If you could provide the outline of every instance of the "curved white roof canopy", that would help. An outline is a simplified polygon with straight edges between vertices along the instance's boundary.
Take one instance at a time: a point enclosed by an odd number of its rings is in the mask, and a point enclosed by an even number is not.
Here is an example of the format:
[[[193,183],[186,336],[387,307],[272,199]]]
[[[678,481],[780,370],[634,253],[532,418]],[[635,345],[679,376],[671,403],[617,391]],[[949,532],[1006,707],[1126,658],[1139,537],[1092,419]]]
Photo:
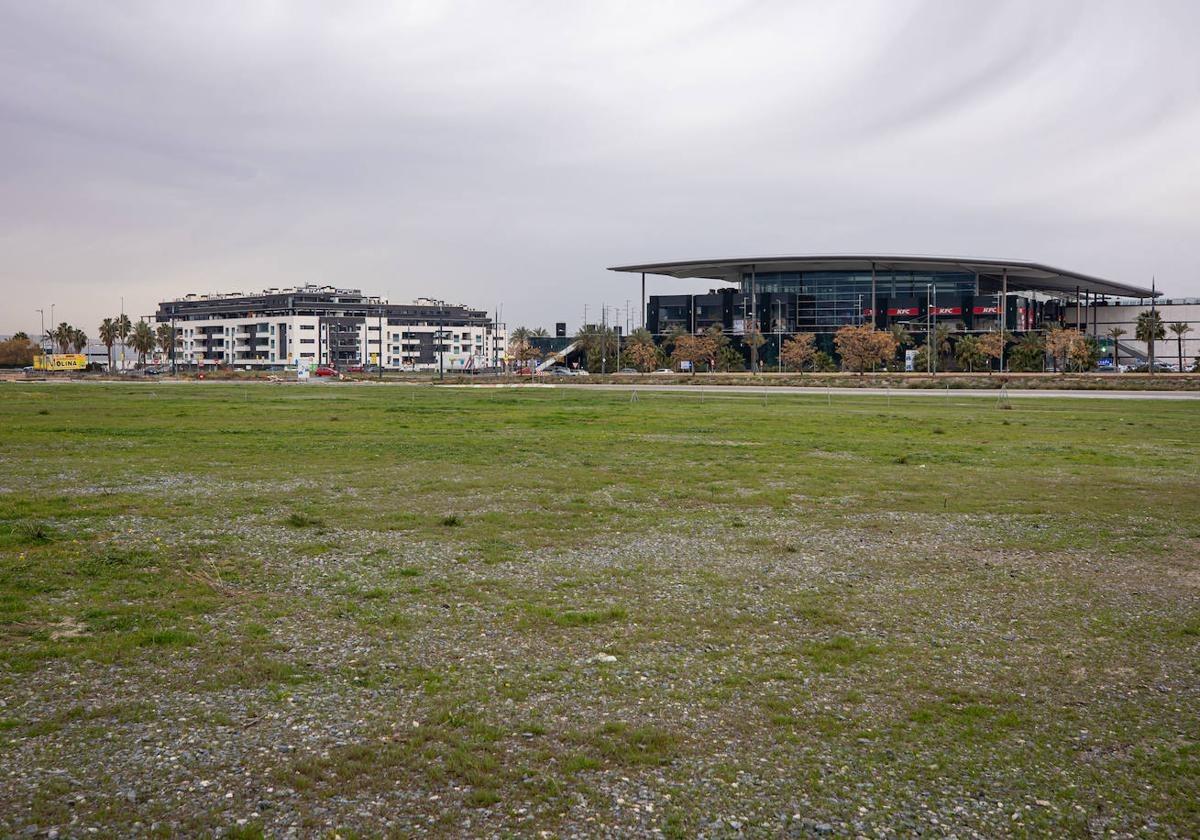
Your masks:
[[[1076,291],[1123,297],[1146,298],[1159,294],[1149,289],[1094,277],[1033,262],[958,257],[875,255],[810,255],[757,257],[651,263],[610,267],[612,271],[655,274],[683,278],[700,278],[738,284],[742,274],[753,269],[760,272],[793,271],[811,272],[856,270],[869,272],[873,265],[877,274],[887,274],[894,271],[964,271],[998,279],[1007,273],[1009,290],[1025,290],[1074,295]]]

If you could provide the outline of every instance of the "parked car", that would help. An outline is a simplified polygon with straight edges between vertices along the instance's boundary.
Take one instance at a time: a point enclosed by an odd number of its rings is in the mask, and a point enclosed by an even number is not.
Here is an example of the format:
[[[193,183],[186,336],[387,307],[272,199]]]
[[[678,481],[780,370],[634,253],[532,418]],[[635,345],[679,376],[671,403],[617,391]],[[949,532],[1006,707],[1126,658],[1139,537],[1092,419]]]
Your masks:
[[[1176,372],[1176,365],[1167,363],[1156,359],[1153,366],[1154,372]],[[1131,369],[1132,372],[1145,373],[1150,371],[1150,365],[1147,363],[1141,363]]]
[[[320,366],[315,370],[315,375],[319,377],[328,377],[337,376],[338,372],[335,368],[327,366]]]
[[[527,366],[519,368],[515,373],[520,376],[528,376],[532,375],[532,370]]]
[[[365,366],[361,364],[351,366],[347,368],[348,372],[353,373],[363,373],[365,369]]]
[[[558,365],[551,367],[543,372],[556,376],[564,376],[569,377],[574,375],[574,372],[566,367]]]
[[[663,369],[658,369],[653,372],[661,374],[664,373],[670,374],[675,372],[669,368],[661,368]]]
[[[632,368],[623,368],[618,371],[618,374],[627,375],[634,375],[641,373],[637,370]]]

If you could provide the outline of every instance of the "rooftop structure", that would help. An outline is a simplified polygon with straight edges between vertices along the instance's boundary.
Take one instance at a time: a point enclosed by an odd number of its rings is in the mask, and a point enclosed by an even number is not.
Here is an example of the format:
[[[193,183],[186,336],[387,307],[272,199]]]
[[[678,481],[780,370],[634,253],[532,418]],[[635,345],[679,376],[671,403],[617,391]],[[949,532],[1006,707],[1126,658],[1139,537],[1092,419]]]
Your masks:
[[[939,256],[887,255],[799,255],[733,258],[652,263],[610,267],[614,271],[662,275],[680,278],[698,278],[739,284],[748,274],[799,273],[820,273],[833,272],[853,275],[872,274],[876,275],[961,273],[977,277],[987,284],[999,284],[1005,277],[1010,291],[1035,291],[1071,295],[1081,294],[1149,298],[1154,294],[1151,289],[1099,278],[1030,261]]]

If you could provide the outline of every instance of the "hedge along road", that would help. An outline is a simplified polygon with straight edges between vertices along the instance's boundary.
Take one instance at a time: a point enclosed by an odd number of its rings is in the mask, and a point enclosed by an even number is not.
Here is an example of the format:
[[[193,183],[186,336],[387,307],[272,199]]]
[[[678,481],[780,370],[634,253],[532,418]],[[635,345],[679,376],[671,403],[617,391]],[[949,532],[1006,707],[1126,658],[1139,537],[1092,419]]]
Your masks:
[[[1176,391],[1051,389],[945,388],[916,387],[912,388],[895,388],[839,386],[829,387],[780,385],[774,386],[700,384],[617,384],[611,383],[581,384],[539,381],[514,383],[448,383],[437,387],[467,389],[492,388],[549,388],[624,391],[696,393],[708,394],[721,393],[752,395],[776,394],[811,395],[837,394],[841,395],[946,397],[950,396],[988,398],[1069,398],[1137,400],[1200,400],[1200,391]],[[437,383],[385,380],[368,380],[342,381],[318,379],[303,384],[292,380],[192,380],[165,377],[143,380],[60,379],[30,380],[22,379],[2,380],[15,384],[69,384],[176,385],[298,385],[313,386],[382,385],[428,387]]]
[[[938,398],[955,397],[975,397],[995,399],[1005,396],[1012,398],[1024,397],[1142,400],[1200,400],[1200,392],[1119,391],[1111,390],[998,389],[936,388],[825,387],[679,384],[573,384],[555,383],[460,384],[441,386],[463,388],[558,388],[627,391],[721,393],[763,395],[772,394],[819,395],[836,393],[840,396],[865,395],[892,396],[918,396]]]

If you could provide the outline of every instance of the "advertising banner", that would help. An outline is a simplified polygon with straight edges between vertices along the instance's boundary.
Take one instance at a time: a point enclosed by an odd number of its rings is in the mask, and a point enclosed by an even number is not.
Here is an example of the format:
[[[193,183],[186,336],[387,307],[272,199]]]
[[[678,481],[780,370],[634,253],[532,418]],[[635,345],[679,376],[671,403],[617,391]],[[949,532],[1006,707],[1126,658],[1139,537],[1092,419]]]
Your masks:
[[[58,371],[77,370],[84,370],[87,366],[87,357],[82,354],[41,354],[34,357],[34,370]]]

